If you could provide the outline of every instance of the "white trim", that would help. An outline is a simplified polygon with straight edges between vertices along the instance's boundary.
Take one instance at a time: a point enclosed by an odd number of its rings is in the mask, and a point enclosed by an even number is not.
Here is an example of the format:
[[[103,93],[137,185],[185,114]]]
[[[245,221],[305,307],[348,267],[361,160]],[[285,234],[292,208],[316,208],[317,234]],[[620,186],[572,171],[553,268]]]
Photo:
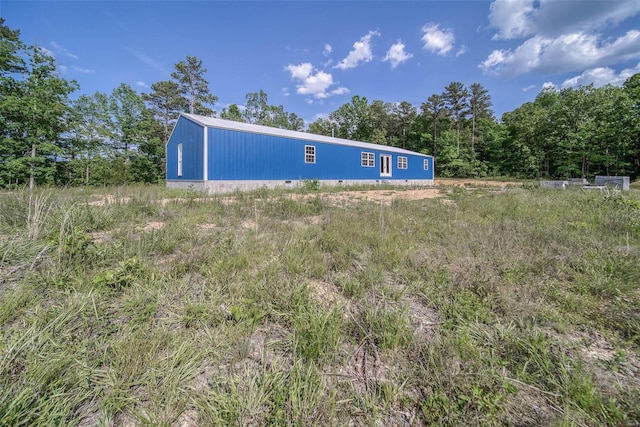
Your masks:
[[[408,169],[408,158],[405,156],[398,156],[397,159],[397,167],[400,171],[400,169],[404,170]]]
[[[183,174],[183,145],[182,143],[178,143],[177,148],[177,176],[182,178]]]
[[[380,154],[380,176],[383,177],[391,177],[392,175],[392,156],[389,154]],[[387,159],[386,164],[384,159]],[[386,169],[386,171],[383,170]]]
[[[363,151],[362,153],[361,151],[361,167],[374,167],[374,169],[376,164],[375,159],[375,154],[376,153]]]
[[[316,147],[313,145],[305,145],[304,148],[304,160],[305,164],[315,164],[316,162]],[[312,161],[307,161],[307,156],[312,156]],[[307,150],[308,148],[312,148],[312,154],[310,151],[308,154]]]
[[[208,180],[208,130],[206,126],[202,129],[204,129],[203,146],[203,162],[204,160],[203,167],[203,179],[204,181]]]

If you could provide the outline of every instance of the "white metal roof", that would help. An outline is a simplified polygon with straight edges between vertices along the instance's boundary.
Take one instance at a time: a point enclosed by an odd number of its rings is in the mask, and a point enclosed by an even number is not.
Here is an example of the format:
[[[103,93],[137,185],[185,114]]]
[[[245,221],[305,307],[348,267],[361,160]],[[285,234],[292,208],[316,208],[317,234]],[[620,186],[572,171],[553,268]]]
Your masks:
[[[433,157],[427,155],[400,148],[364,142],[326,136],[271,127],[251,124],[221,119],[186,113],[181,113],[181,115],[203,126],[216,128],[283,137],[315,142],[323,142],[333,144],[345,145],[373,150],[382,150],[395,153],[416,155],[426,157]]]

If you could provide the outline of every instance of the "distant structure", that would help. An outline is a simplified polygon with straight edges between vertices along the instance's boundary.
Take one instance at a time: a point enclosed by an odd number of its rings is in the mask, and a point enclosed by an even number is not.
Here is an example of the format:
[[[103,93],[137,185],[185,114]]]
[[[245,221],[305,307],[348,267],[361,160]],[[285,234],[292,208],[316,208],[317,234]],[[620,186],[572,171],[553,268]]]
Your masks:
[[[434,185],[434,157],[399,148],[231,121],[184,113],[179,117],[166,146],[166,180],[168,188],[193,188],[218,193],[255,189],[263,187],[294,187],[302,185],[305,181],[317,179],[321,184],[336,185],[390,183],[398,185]]]
[[[630,176],[595,176],[595,186],[605,186],[612,187],[619,190],[630,190]]]
[[[549,189],[564,189],[569,186],[578,187],[585,189],[592,189],[607,190],[609,187],[617,190],[630,190],[630,176],[595,176],[595,185],[590,185],[588,181],[584,178],[565,180],[560,180],[540,181],[540,188]]]

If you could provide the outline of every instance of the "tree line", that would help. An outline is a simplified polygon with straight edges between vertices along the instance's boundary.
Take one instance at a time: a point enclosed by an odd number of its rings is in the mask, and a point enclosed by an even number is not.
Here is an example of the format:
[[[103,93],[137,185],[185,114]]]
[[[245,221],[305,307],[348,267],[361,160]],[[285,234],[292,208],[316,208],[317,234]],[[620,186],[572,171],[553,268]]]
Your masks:
[[[609,85],[597,88],[592,85],[559,90],[552,88],[543,89],[535,99],[502,116],[501,121],[496,120],[491,109],[492,103],[490,95],[482,85],[474,83],[467,87],[461,82],[453,82],[446,86],[441,94],[432,94],[418,109],[406,102],[393,104],[377,100],[370,102],[364,97],[356,96],[323,119],[319,119],[309,125],[309,132],[400,147],[436,156],[437,176],[460,177],[508,176],[522,178],[591,178],[596,175],[628,175],[636,178],[640,173],[640,74],[633,75],[620,87]]]
[[[439,94],[433,94],[417,108],[406,101],[393,103],[356,96],[328,115],[309,124],[307,132],[404,148],[436,156],[437,176],[459,177],[508,176],[526,178],[554,178],[589,177],[598,174],[639,176],[640,168],[640,73],[628,78],[623,86],[583,87],[558,90],[546,88],[531,102],[503,115],[500,122],[493,116],[491,95],[481,84],[474,83],[467,87],[462,82],[452,82]],[[139,93],[123,82],[111,92],[71,97],[79,88],[77,82],[64,79],[56,69],[54,60],[36,45],[27,46],[20,39],[20,32],[6,26],[0,17],[0,187],[47,185],[111,185],[132,182],[154,183],[164,179],[165,145],[175,122],[181,112],[212,116],[218,114],[213,108],[217,100],[204,76],[207,70],[198,58],[190,56],[176,64],[169,80],[153,83],[148,93]],[[234,104],[220,111],[220,118],[299,131],[304,130],[305,124],[302,118],[268,102],[268,95],[261,91],[246,94],[244,107]]]

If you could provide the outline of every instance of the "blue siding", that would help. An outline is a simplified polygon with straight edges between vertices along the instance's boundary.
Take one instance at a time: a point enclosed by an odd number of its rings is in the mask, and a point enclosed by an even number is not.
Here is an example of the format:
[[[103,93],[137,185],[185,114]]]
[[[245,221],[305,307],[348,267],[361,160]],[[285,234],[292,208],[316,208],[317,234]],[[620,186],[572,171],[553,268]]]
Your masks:
[[[306,141],[278,136],[257,134],[225,129],[208,128],[208,180],[241,180],[248,179],[267,180],[324,179],[380,179],[384,180],[399,179],[433,179],[433,158],[414,154],[402,154],[385,151],[382,145],[380,149],[371,149],[319,142]],[[380,175],[380,154],[391,155],[391,177]],[[375,167],[361,167],[361,155],[363,151],[375,153]],[[305,164],[305,145],[312,145],[316,147],[316,164]],[[398,156],[407,157],[408,169],[397,169]],[[429,160],[429,170],[425,171],[423,165],[425,159]]]
[[[172,180],[203,180],[203,139],[204,137],[203,126],[183,117],[180,117],[167,144],[167,163],[166,167],[167,179]],[[178,157],[178,144],[183,143],[183,159],[182,176],[178,177],[177,173]]]

